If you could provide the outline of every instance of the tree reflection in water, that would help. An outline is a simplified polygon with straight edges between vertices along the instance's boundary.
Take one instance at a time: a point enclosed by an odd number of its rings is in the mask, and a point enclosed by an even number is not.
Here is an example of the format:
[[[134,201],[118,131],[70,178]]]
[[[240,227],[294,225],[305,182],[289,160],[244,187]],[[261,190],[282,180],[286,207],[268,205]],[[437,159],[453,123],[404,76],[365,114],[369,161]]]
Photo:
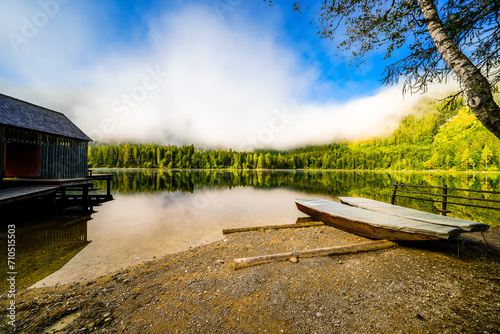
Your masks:
[[[138,193],[175,192],[179,191],[192,193],[202,188],[218,188],[251,187],[259,189],[267,189],[284,188],[312,194],[310,196],[326,196],[334,198],[341,196],[362,196],[386,202],[390,202],[394,182],[409,184],[443,186],[458,188],[500,191],[499,174],[471,173],[439,173],[417,172],[357,171],[338,171],[290,170],[277,171],[269,170],[256,171],[252,170],[168,170],[148,169],[142,170],[112,169],[99,172],[113,173],[114,177],[112,188],[114,192],[125,194]],[[498,211],[450,205],[448,209],[452,211],[451,215],[462,218],[484,222],[493,225],[500,224],[496,218]],[[433,203],[399,198],[396,204],[429,212],[438,213]],[[499,195],[483,195],[495,199]]]

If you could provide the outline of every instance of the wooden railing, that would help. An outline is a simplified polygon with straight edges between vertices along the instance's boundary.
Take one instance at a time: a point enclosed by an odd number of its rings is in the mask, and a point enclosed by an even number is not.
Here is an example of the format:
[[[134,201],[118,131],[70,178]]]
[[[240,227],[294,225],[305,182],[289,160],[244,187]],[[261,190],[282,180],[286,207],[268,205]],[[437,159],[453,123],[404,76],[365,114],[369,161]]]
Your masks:
[[[408,184],[400,184],[395,182],[391,202],[393,205],[395,204],[396,196],[401,197],[437,203],[441,203],[441,209],[437,209],[442,215],[446,216],[446,214],[452,212],[448,210],[448,204],[496,210],[500,210],[500,207],[496,207],[490,206],[456,202],[453,199],[461,199],[471,201],[487,202],[484,204],[495,203],[500,203],[500,200],[477,197],[473,197],[450,195],[447,191],[456,191],[489,194],[500,195],[500,192],[493,191],[477,190],[469,189],[453,188],[445,186],[412,185]],[[436,189],[441,189],[442,193],[434,193],[426,191],[418,191],[404,190],[400,188],[413,188]],[[415,195],[421,195],[442,197],[440,199],[416,197],[398,194],[400,193]],[[452,201],[448,200],[452,199]]]

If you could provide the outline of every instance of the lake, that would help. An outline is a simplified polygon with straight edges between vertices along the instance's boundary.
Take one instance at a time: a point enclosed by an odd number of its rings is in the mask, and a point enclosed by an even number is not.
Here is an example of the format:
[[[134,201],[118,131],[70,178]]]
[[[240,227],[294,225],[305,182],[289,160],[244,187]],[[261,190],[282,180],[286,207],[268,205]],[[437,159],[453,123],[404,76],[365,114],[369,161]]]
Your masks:
[[[100,169],[93,173],[113,174],[112,193],[115,199],[95,208],[97,212],[89,216],[77,216],[73,215],[37,217],[36,221],[15,219],[16,229],[18,277],[20,286],[44,286],[91,280],[108,273],[199,245],[224,239],[222,230],[228,228],[296,223],[297,218],[306,216],[297,210],[294,202],[295,198],[319,197],[334,200],[341,196],[362,196],[383,201],[390,202],[394,182],[424,185],[446,185],[450,187],[500,191],[500,174],[472,173],[439,173],[343,171],[279,171],[203,170],[195,171]],[[498,211],[454,206],[449,205],[452,216],[484,222],[492,225],[499,224]],[[397,204],[422,210],[437,213],[434,203],[398,198]],[[6,262],[5,256],[6,252],[2,252],[2,265]],[[2,233],[6,233],[5,219]],[[6,247],[2,241],[2,250]]]

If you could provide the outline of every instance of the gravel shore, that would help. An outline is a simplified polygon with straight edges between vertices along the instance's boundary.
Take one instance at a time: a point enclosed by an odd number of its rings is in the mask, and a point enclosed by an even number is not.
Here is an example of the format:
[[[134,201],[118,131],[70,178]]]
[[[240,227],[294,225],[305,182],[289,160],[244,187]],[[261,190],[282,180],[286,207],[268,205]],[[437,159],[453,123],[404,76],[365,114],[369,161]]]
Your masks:
[[[479,233],[466,235],[458,248],[458,241],[402,243],[396,248],[354,254],[298,259],[297,263],[282,261],[236,270],[232,269],[232,259],[238,258],[356,243],[369,240],[326,226],[295,229],[254,231],[227,235],[224,240],[163,257],[92,281],[62,286],[19,291],[16,300],[15,329],[7,323],[6,296],[2,294],[1,331],[7,333],[486,333],[500,333],[500,227],[492,228],[485,234],[486,242]]]

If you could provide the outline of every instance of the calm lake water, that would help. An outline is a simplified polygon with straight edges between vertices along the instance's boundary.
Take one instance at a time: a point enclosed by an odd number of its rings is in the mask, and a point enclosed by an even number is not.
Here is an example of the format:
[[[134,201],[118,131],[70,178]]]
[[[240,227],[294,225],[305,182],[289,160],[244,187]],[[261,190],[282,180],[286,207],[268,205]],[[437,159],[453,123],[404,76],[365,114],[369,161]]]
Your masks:
[[[18,286],[43,286],[90,280],[105,274],[152,259],[224,238],[222,230],[227,228],[295,223],[296,219],[305,216],[295,208],[294,198],[318,197],[335,200],[340,196],[363,196],[383,201],[390,202],[394,182],[427,185],[446,185],[450,187],[500,191],[500,174],[468,173],[457,174],[441,173],[305,171],[190,171],[122,170],[111,169],[94,172],[113,174],[112,193],[115,200],[94,209],[98,211],[90,216],[39,217],[36,222],[16,220]],[[499,211],[448,206],[453,216],[484,222],[493,225],[499,224]],[[437,213],[436,207],[432,203],[399,198],[396,204]],[[6,268],[6,245],[2,237],[2,263]],[[7,222],[3,219],[1,232],[5,235]]]

